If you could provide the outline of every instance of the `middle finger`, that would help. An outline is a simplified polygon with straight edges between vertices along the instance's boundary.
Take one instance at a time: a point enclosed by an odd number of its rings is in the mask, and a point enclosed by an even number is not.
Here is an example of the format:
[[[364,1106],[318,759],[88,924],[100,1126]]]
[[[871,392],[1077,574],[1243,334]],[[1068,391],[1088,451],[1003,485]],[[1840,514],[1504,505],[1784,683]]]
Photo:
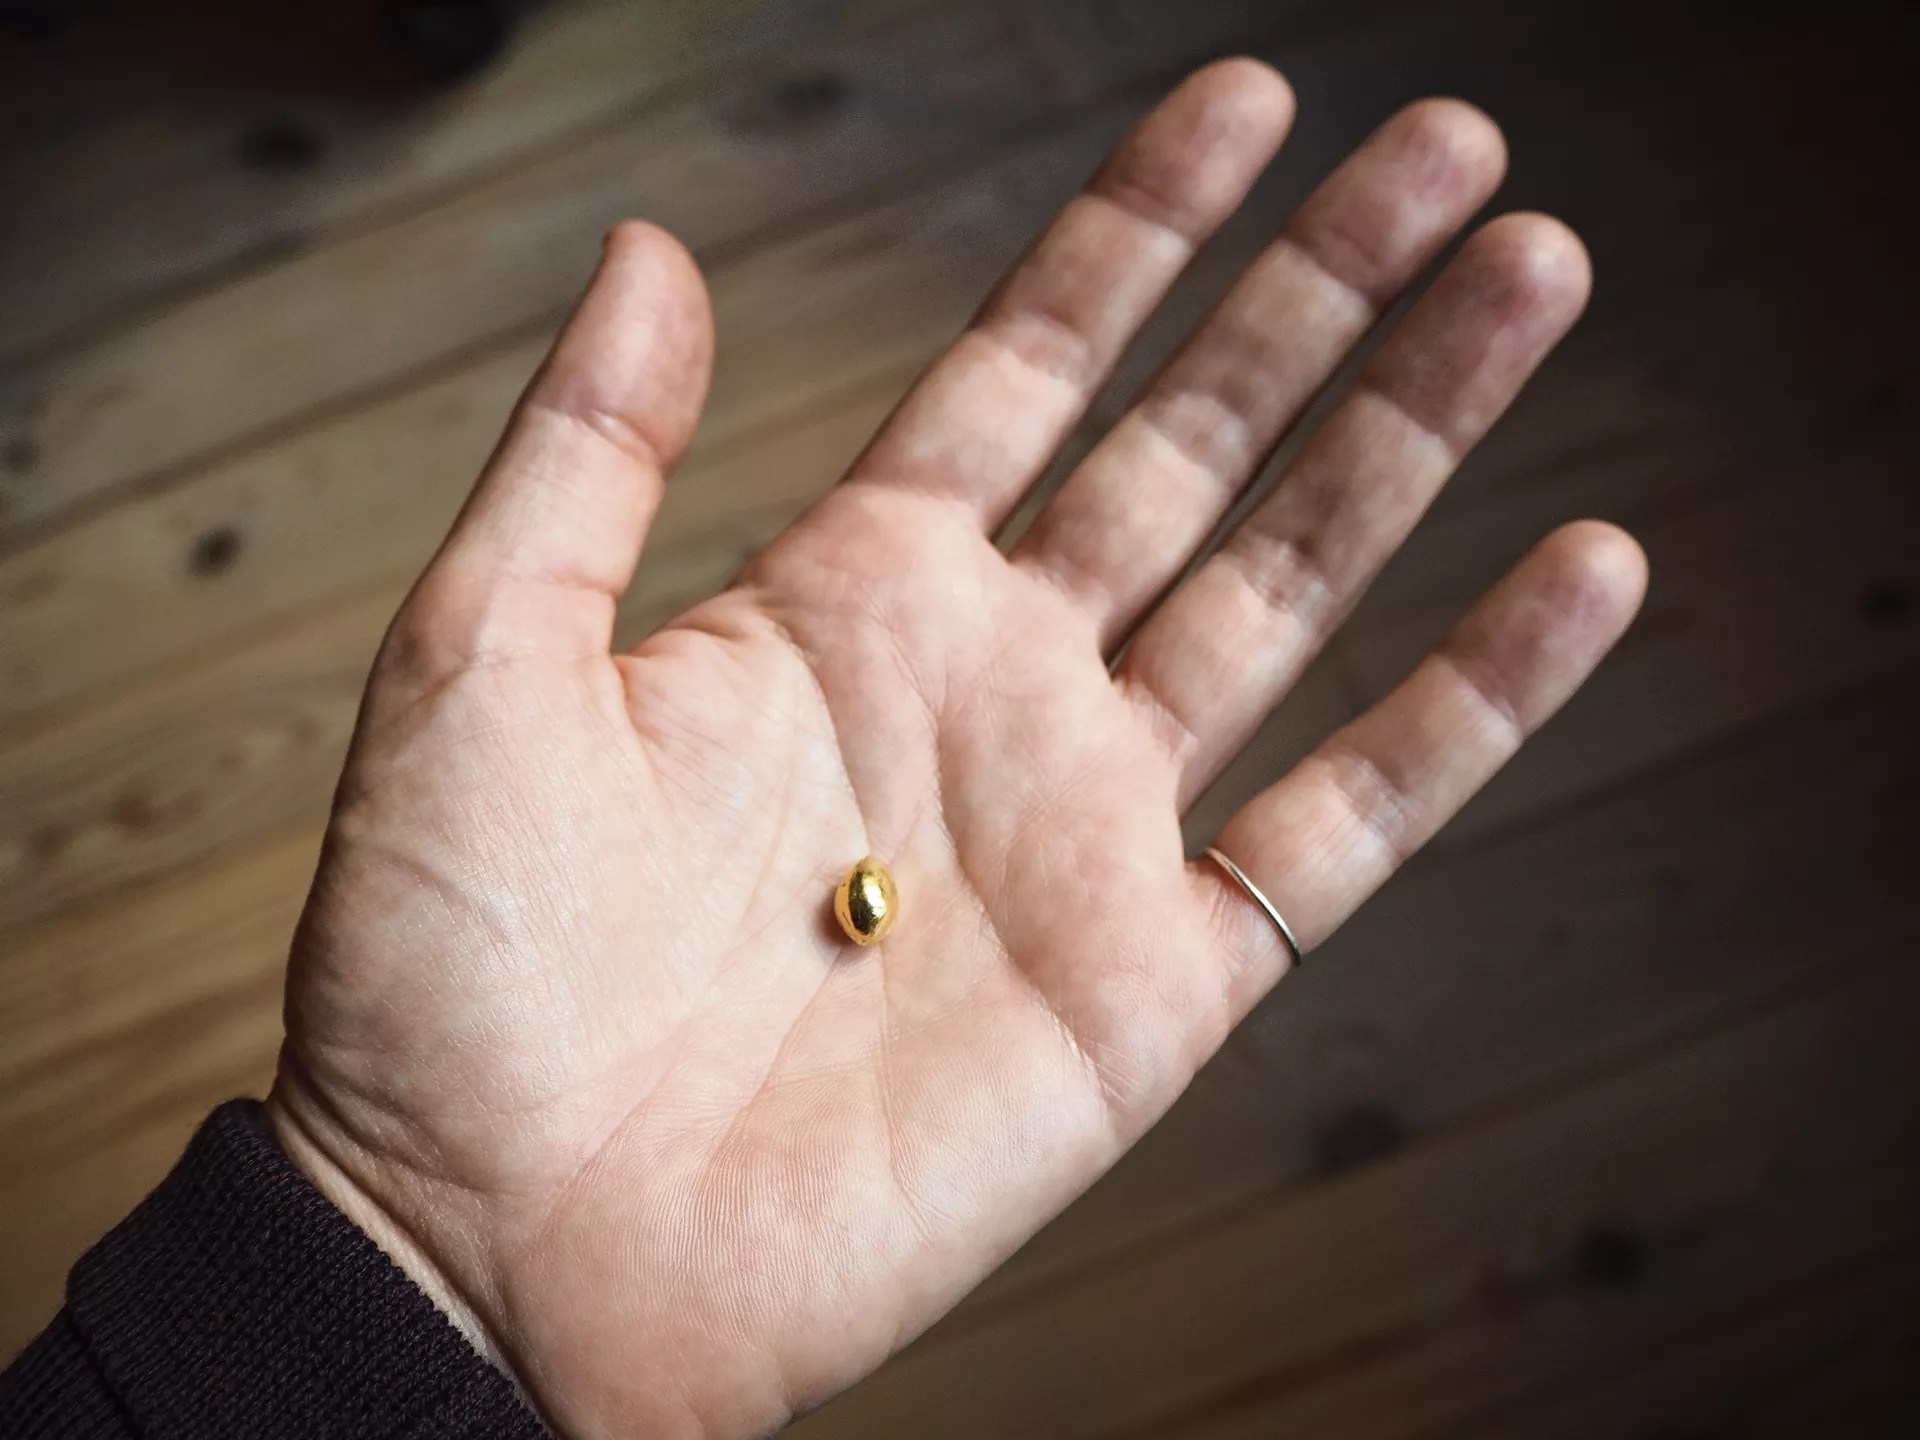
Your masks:
[[[1382,312],[1494,191],[1504,170],[1505,150],[1498,129],[1481,112],[1461,102],[1438,100],[1414,104],[1390,119],[1310,196],[1272,247],[1245,272],[1210,318],[1048,503],[1015,551],[1015,561],[1048,576],[1093,616],[1107,652],[1187,563],[1290,426]]]

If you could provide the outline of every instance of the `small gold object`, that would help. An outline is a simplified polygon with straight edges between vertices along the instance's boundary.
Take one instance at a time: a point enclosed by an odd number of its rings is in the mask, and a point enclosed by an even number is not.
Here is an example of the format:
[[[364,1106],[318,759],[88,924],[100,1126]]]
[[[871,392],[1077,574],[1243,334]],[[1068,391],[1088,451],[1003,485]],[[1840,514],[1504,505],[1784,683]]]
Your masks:
[[[867,946],[877,943],[891,930],[897,918],[898,896],[894,879],[884,864],[876,857],[868,856],[852,866],[835,893],[834,909],[837,919],[848,937],[858,945]]]

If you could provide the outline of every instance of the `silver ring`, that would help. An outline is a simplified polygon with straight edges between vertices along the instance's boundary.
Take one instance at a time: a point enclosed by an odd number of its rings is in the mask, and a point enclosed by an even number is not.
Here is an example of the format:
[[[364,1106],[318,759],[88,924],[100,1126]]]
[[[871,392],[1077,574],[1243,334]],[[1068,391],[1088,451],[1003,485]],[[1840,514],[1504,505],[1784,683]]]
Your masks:
[[[1293,964],[1298,965],[1304,962],[1305,953],[1290,927],[1277,908],[1232,859],[1216,848],[1209,846],[1203,853],[1216,862],[1247,894],[1264,912],[1279,932],[1291,954]]]

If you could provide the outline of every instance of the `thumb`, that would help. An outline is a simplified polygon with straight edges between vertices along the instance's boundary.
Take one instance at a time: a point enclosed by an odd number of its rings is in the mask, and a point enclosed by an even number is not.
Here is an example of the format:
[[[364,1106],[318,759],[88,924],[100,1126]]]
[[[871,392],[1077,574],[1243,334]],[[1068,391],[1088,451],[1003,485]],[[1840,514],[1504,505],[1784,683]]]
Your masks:
[[[402,610],[395,632],[410,660],[438,673],[523,652],[568,657],[605,652],[611,644],[615,605],[629,583],[663,492],[665,475],[687,449],[705,401],[712,366],[713,326],[706,290],[692,256],[664,230],[638,222],[624,222],[609,235],[596,277],[517,407],[500,443],[447,539]]]

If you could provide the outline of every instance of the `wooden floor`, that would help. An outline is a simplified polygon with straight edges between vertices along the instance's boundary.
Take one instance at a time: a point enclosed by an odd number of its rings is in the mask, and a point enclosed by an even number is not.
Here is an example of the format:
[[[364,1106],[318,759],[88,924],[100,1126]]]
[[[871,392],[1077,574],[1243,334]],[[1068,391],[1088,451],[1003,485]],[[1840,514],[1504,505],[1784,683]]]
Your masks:
[[[807,1437],[1171,1438],[1893,1435],[1920,1344],[1920,973],[1920,542],[1910,188],[1911,64],[1881,6],[1758,5],[1732,30],[1652,6],[1103,0],[735,0],[640,4],[555,0],[477,82],[422,98],[356,59],[352,8],[202,4],[187,35],[140,35],[130,6],[93,5],[65,36],[0,41],[0,1353],[46,1322],[72,1258],[144,1193],[212,1102],[264,1086],[276,1051],[281,964],[370,651],[618,216],[663,221],[698,250],[715,290],[722,351],[712,410],[623,614],[631,636],[709,590],[836,474],[902,387],[1129,118],[1191,60],[1237,48],[1275,58],[1301,93],[1297,136],[1244,219],[1206,255],[1122,381],[1137,381],[1314,179],[1397,102],[1437,89],[1468,95],[1505,122],[1515,157],[1501,206],[1555,209],[1588,236],[1600,286],[1590,317],[1465,472],[1330,654],[1196,819],[1196,826],[1394,679],[1462,601],[1555,521],[1598,513],[1633,527],[1654,562],[1648,614],[1591,688],[1438,844],[1259,1012],[1140,1151],[920,1344],[797,1431]]]

